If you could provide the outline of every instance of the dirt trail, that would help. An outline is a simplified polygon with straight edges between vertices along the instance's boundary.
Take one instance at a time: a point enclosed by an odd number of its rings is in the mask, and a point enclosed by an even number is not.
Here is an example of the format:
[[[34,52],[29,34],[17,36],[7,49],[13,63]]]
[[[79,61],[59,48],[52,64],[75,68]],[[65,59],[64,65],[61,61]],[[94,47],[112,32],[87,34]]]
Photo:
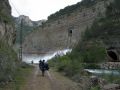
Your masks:
[[[28,80],[26,84],[21,90],[80,90],[80,89],[77,84],[73,82],[67,78],[63,76],[56,72],[55,72],[52,70],[46,72],[44,77],[41,76],[41,73],[39,69],[38,65],[34,65],[35,67],[31,75],[29,77],[28,75]]]

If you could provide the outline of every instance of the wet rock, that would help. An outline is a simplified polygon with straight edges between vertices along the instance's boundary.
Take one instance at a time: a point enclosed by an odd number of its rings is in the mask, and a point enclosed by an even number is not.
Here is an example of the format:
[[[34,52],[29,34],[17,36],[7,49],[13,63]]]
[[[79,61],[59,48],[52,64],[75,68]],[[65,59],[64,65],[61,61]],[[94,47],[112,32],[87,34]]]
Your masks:
[[[120,90],[120,85],[118,84],[107,84],[106,86],[105,84],[102,90]]]
[[[99,81],[99,78],[96,76],[91,76],[90,79],[91,86],[95,86],[98,85]]]
[[[76,75],[72,77],[72,81],[73,79],[74,81],[79,83],[80,81],[81,83],[82,79],[80,75]]]
[[[79,84],[80,89],[81,87],[81,90],[90,90],[90,78],[86,76],[82,76],[80,79]]]
[[[103,85],[107,85],[108,83],[105,79],[99,78],[99,85],[101,88],[105,86]]]

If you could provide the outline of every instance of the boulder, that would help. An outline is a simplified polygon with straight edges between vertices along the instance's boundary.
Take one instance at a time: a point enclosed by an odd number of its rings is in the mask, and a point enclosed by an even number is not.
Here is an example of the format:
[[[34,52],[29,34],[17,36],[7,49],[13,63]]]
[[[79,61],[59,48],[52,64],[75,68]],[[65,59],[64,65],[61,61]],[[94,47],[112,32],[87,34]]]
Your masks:
[[[118,84],[107,84],[106,86],[105,84],[102,90],[120,90],[120,85]]]

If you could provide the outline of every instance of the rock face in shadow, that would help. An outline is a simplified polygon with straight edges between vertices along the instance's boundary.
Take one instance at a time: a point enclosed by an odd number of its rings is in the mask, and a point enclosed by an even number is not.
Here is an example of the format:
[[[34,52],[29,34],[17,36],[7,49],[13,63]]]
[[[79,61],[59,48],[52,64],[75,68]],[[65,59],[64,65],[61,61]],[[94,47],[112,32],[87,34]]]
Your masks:
[[[8,0],[0,0],[0,83],[1,87],[3,83],[4,84],[12,80],[13,80],[15,71],[16,71],[18,61],[17,60],[17,56],[12,47],[15,41],[16,36],[16,32],[14,26],[14,25],[11,14],[11,8],[9,4]]]
[[[71,13],[67,14],[67,13],[63,15],[63,14],[58,17],[56,18],[58,19],[49,19],[40,27],[34,32],[30,34],[26,37],[23,45],[24,49],[24,52],[36,52],[34,51],[41,52],[47,52],[52,50],[52,51],[60,49],[71,48],[75,46],[81,39],[82,35],[86,28],[90,27],[94,20],[101,17],[104,17],[106,9],[106,6],[109,5],[110,1],[113,1],[111,0],[99,0],[92,5],[87,7],[84,5],[79,6],[79,4],[75,4],[78,5],[78,8],[72,11]],[[72,35],[69,35],[69,30],[72,30]],[[53,15],[55,16],[54,13]]]
[[[6,42],[11,46],[15,41],[16,34],[15,30],[14,25],[11,14],[11,8],[8,2],[8,0],[1,0],[0,3],[0,40],[2,40]]]

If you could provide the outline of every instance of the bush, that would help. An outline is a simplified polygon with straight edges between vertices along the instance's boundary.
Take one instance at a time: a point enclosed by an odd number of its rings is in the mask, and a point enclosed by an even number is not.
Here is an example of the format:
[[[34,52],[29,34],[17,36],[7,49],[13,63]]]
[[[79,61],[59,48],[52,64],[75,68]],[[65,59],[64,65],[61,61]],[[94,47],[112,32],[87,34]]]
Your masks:
[[[85,64],[83,65],[85,69],[100,69],[100,66],[94,63],[90,64]]]
[[[17,55],[16,54],[10,46],[5,43],[1,41],[0,42],[0,83],[3,82],[8,81],[14,78],[14,74],[16,70],[18,62],[17,61]]]
[[[21,62],[20,65],[21,68],[26,68],[33,67],[25,62]]]
[[[101,90],[100,87],[101,86],[94,86],[96,87],[91,87],[90,90]]]

